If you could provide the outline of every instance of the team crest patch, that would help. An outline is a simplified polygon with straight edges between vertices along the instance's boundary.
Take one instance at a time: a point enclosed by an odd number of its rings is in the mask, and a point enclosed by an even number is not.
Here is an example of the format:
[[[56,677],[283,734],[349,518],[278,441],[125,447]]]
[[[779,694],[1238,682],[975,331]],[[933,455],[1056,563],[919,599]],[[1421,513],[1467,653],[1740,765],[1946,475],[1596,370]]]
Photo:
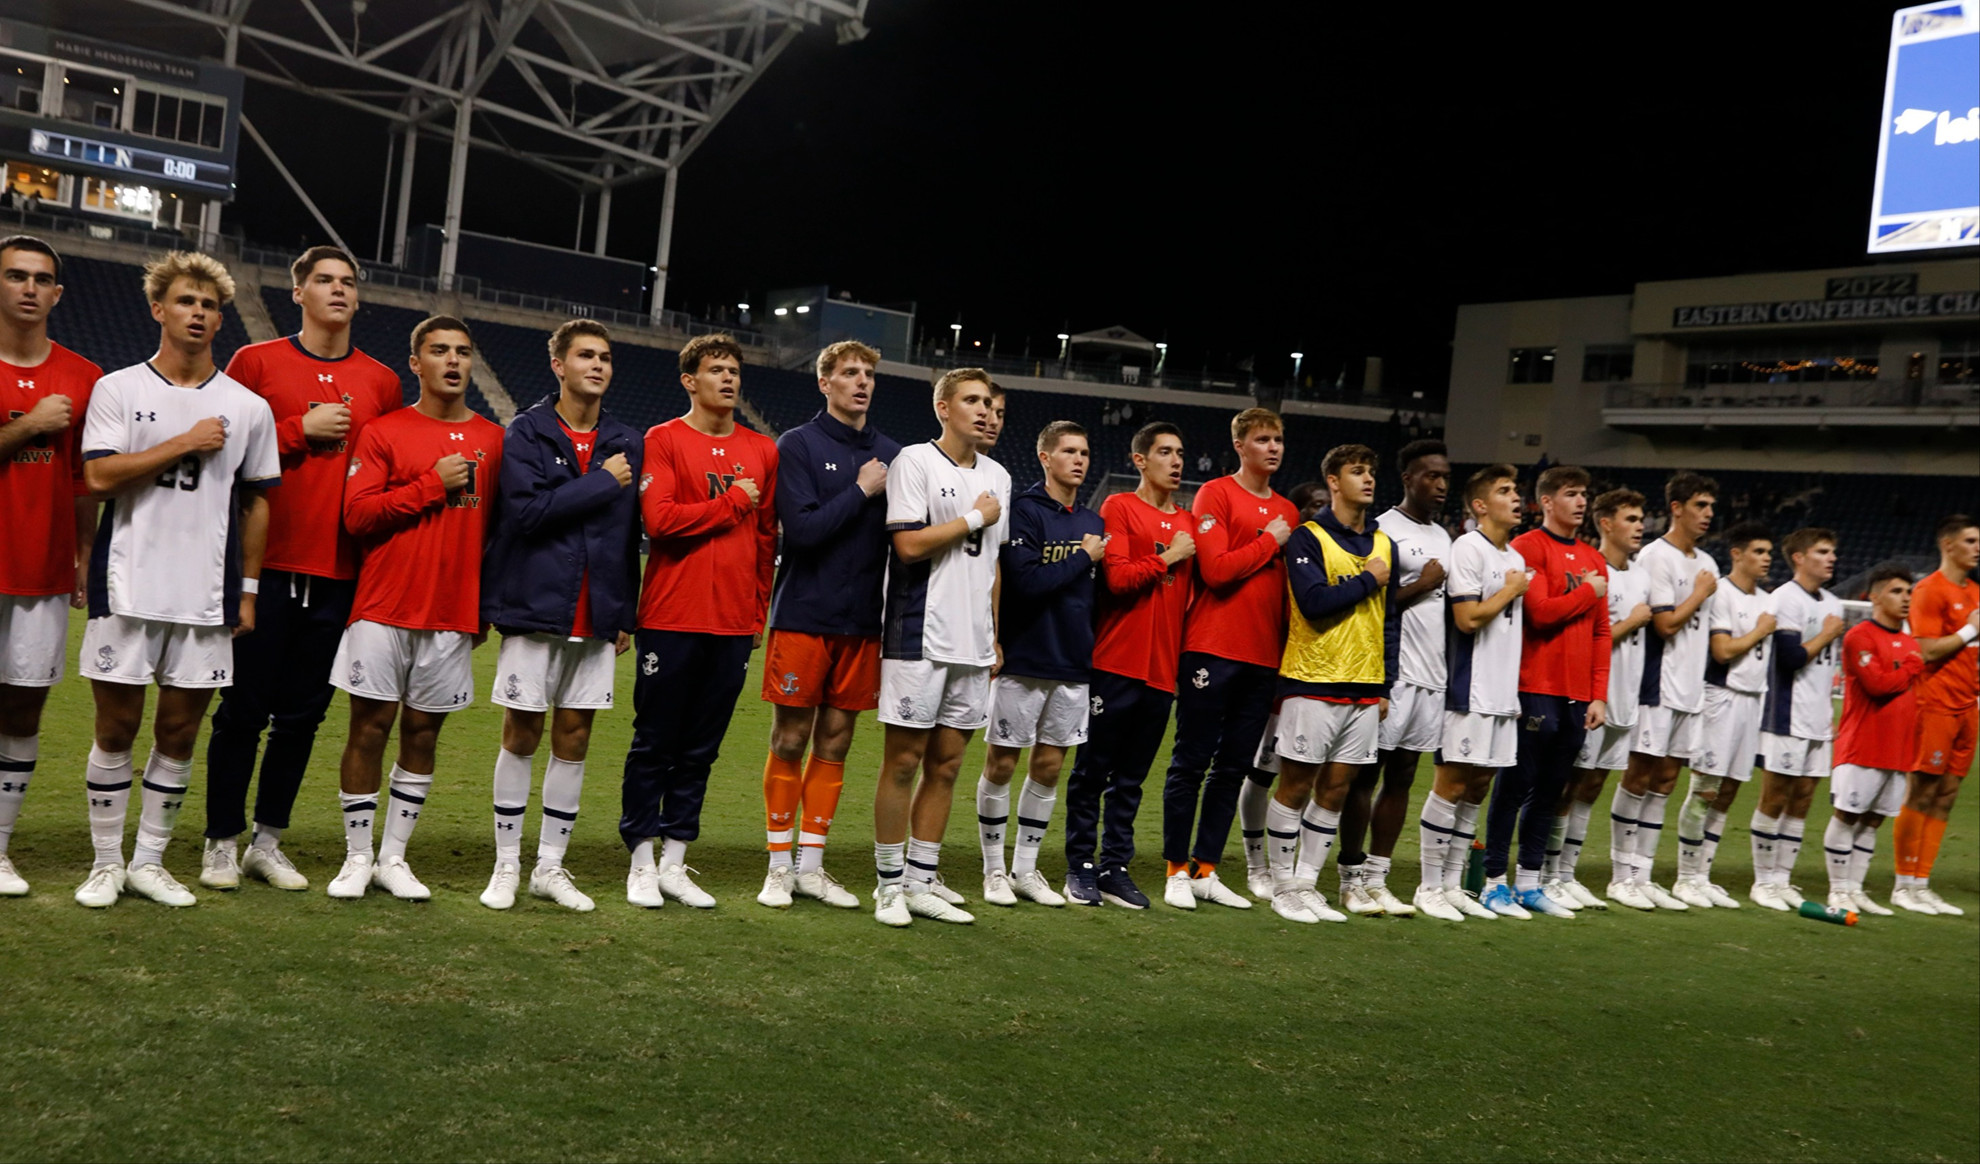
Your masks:
[[[353,660],[350,667],[350,683],[354,686],[362,686],[365,681],[364,665],[361,660]]]
[[[508,700],[520,700],[522,693],[519,678],[516,674],[512,673],[507,676],[504,695]]]
[[[999,738],[1008,739],[1012,736],[1008,719],[1000,718],[997,722],[996,728]]]
[[[1869,667],[1872,657],[1872,651],[1859,651],[1859,667]]]
[[[1198,689],[1205,689],[1209,684],[1209,673],[1207,668],[1199,668],[1192,677],[1192,685]]]
[[[223,429],[223,432],[231,432],[231,422],[229,417],[223,415],[218,418]]]
[[[1217,520],[1212,516],[1204,516],[1199,523],[1199,532],[1207,532],[1215,526]]]
[[[1308,750],[1308,742],[1307,737],[1303,734],[1297,734],[1294,739],[1293,744],[1295,752],[1305,754]]]
[[[1526,724],[1526,730],[1530,732],[1538,732],[1542,729],[1543,723],[1543,717],[1537,715],[1527,717]]]
[[[352,456],[347,472],[347,478],[355,476],[358,471],[362,468],[362,462],[358,457]]]
[[[1467,737],[1463,737],[1459,743],[1459,751],[1461,755],[1469,756],[1472,751],[1472,741]]]
[[[659,668],[659,661],[656,653],[648,652],[643,657],[641,663],[642,673],[649,676],[656,674]]]
[[[906,720],[912,720],[916,718],[914,700],[910,697],[903,697],[898,701],[897,713],[900,718]]]
[[[800,686],[798,676],[792,672],[785,672],[779,689],[781,694],[792,695],[797,694]]]
[[[1102,697],[1096,695],[1090,697],[1090,715],[1097,716],[1104,713],[1104,701]]]
[[[649,473],[641,475],[639,486],[639,492],[642,496],[651,484],[653,479],[653,475]]]
[[[95,665],[99,672],[108,673],[116,667],[116,655],[113,647],[106,645],[99,648]]]

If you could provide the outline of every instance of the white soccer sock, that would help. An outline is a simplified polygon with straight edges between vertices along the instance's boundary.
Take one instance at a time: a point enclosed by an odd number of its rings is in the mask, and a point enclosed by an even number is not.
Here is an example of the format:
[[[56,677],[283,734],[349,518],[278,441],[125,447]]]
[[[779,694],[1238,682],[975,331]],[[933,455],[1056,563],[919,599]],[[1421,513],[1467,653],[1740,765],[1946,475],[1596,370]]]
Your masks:
[[[541,797],[537,865],[545,867],[561,867],[578,814],[585,773],[585,762],[564,760],[553,753],[547,762]]]
[[[518,755],[502,747],[498,752],[493,774],[493,825],[497,862],[519,863],[522,831],[532,780],[533,755]]]
[[[1364,886],[1372,890],[1384,886],[1386,882],[1386,877],[1392,865],[1392,858],[1369,855],[1362,866]]]
[[[1446,857],[1444,873],[1444,886],[1448,889],[1462,888],[1464,875],[1473,850],[1477,821],[1483,807],[1482,803],[1475,803],[1462,799],[1454,805],[1454,831]]]
[[[1857,826],[1844,822],[1840,817],[1832,816],[1824,833],[1824,850],[1831,892],[1848,886]]]
[[[906,843],[906,878],[911,885],[931,886],[939,872],[940,841],[925,841],[911,836]]]
[[[416,826],[432,784],[432,775],[407,772],[395,764],[390,775],[389,795],[386,801],[386,818],[377,856],[381,862],[390,857],[404,858],[409,840]]]
[[[1567,815],[1559,815],[1554,818],[1550,831],[1546,853],[1541,866],[1541,875],[1547,882],[1558,880],[1561,858],[1564,853],[1569,820]]]
[[[1042,787],[1027,777],[1020,790],[1017,812],[1017,832],[1011,872],[1018,874],[1035,871],[1039,852],[1046,835],[1056,802],[1056,787]]]
[[[1805,817],[1794,817],[1784,814],[1779,819],[1778,839],[1772,863],[1772,876],[1775,884],[1785,885],[1790,883],[1793,869],[1803,848],[1806,823]]]
[[[1867,822],[1859,822],[1855,830],[1850,862],[1849,879],[1853,889],[1863,890],[1876,845],[1878,827]]]
[[[1709,882],[1716,855],[1728,818],[1728,813],[1717,809],[1712,809],[1707,812],[1703,842],[1700,849],[1703,875]]]
[[[654,848],[654,838],[647,838],[634,845],[630,854],[630,867],[636,870],[644,867],[653,866],[656,862]]]
[[[1297,880],[1297,856],[1301,842],[1301,815],[1297,810],[1279,803],[1276,798],[1269,798],[1265,810],[1265,827],[1268,838],[1268,857],[1275,893],[1301,887],[1301,883]],[[1305,883],[1311,885],[1311,878]]]
[[[980,775],[976,791],[976,804],[984,875],[1006,871],[1004,840],[1008,830],[1010,810],[1010,784],[994,784],[986,777]]]
[[[1646,791],[1642,796],[1643,802],[1638,821],[1637,836],[1637,879],[1645,883],[1653,878],[1656,855],[1659,844],[1669,796]]]
[[[6,856],[11,836],[22,807],[38,755],[38,736],[21,737],[0,735],[0,856]]]
[[[1540,869],[1529,869],[1523,866],[1515,866],[1514,888],[1520,891],[1537,890],[1540,886]]]
[[[686,841],[673,838],[662,838],[659,863],[663,869],[673,865],[685,865],[688,846]]]
[[[108,753],[93,745],[89,753],[86,772],[90,828],[94,853],[93,867],[99,868],[123,864],[123,837],[128,802],[133,776],[130,752]]]
[[[1591,822],[1594,806],[1574,799],[1570,804],[1558,868],[1559,878],[1564,881],[1575,881],[1577,866]]]
[[[348,855],[363,855],[370,858],[373,850],[374,821],[378,799],[377,793],[361,794],[340,792],[339,797],[344,821]]]
[[[1302,886],[1312,886],[1323,870],[1337,839],[1341,813],[1336,810],[1328,810],[1309,800],[1301,815],[1301,837],[1296,873]],[[1311,869],[1311,877],[1307,876],[1307,869]]]
[[[1920,879],[1914,876],[1897,874],[1894,881],[1894,889],[1899,890],[1914,888],[1921,884]]]
[[[170,839],[185,798],[190,776],[191,759],[174,759],[154,750],[149,756],[142,780],[141,811],[131,862],[133,867],[162,862],[164,851]]]
[[[278,849],[284,829],[256,822],[253,826],[250,847],[273,853]]]
[[[1248,871],[1263,871],[1269,867],[1269,847],[1266,834],[1268,810],[1267,806],[1272,800],[1269,783],[1262,783],[1247,776],[1239,792],[1237,811],[1240,829],[1244,844]]]
[[[1420,886],[1426,888],[1441,888],[1455,825],[1455,805],[1432,790],[1426,798],[1419,819],[1420,853]]]
[[[905,843],[881,843],[875,842],[874,850],[878,884],[882,887],[900,884],[903,878]]]
[[[1610,812],[1611,820],[1611,880],[1615,882],[1627,882],[1634,879],[1638,855],[1637,851],[1639,823],[1643,805],[1643,795],[1629,792],[1618,782],[1613,794]]]
[[[797,857],[796,870],[801,875],[822,871],[822,862],[825,849],[825,836],[807,833],[801,831]]]
[[[1689,790],[1681,805],[1677,830],[1680,844],[1679,857],[1679,879],[1703,877],[1704,867],[1702,854],[1711,799],[1717,795],[1718,778],[1698,775],[1695,771],[1690,777]]]
[[[1754,880],[1756,886],[1772,882],[1774,861],[1779,841],[1781,817],[1767,815],[1760,809],[1756,807],[1750,820],[1749,828]]]

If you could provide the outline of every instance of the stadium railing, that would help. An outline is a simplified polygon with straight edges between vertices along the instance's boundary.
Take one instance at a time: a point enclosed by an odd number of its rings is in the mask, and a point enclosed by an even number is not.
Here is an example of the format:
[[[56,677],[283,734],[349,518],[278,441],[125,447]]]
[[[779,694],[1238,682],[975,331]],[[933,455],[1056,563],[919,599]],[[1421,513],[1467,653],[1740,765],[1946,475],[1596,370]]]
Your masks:
[[[1879,379],[1873,380],[1788,383],[1614,383],[1604,386],[1604,407],[1611,409],[1692,409],[1736,407],[1784,408],[1901,408],[1970,406],[1980,402],[1980,385]]]

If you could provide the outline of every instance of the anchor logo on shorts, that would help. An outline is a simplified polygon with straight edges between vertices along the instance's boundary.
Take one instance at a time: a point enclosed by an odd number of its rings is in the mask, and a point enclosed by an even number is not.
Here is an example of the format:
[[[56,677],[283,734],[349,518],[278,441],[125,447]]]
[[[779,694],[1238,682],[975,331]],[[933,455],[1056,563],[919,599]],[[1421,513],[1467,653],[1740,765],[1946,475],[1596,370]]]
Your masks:
[[[898,706],[898,714],[900,718],[907,720],[915,720],[915,706],[911,697],[901,697]]]
[[[353,686],[361,686],[365,683],[364,666],[361,660],[353,660],[350,669],[350,681]]]
[[[1706,751],[1701,757],[1699,765],[1708,770],[1716,766],[1715,761],[1715,753],[1711,751]]]
[[[114,649],[106,644],[98,650],[95,664],[99,672],[107,673],[112,671],[116,665],[116,657]]]
[[[1194,674],[1191,681],[1193,686],[1200,690],[1208,687],[1210,678],[1207,668],[1199,668]]]
[[[799,690],[799,680],[795,673],[786,671],[780,688],[780,692],[787,695],[797,694]]]
[[[519,700],[522,694],[518,676],[512,672],[507,678],[506,685],[504,691],[505,698],[512,700]]]
[[[643,657],[641,665],[642,673],[648,676],[656,674],[659,668],[659,661],[656,653],[648,652]]]
[[[1470,755],[1472,750],[1472,741],[1467,737],[1460,739],[1459,750],[1461,755]]]
[[[997,722],[997,731],[999,738],[1008,739],[1011,737],[1011,733],[1008,719],[1000,718]]]
[[[1303,754],[1308,751],[1308,742],[1307,737],[1303,734],[1299,734],[1294,737],[1293,745],[1295,751]]]
[[[1096,696],[1090,697],[1090,714],[1096,716],[1100,715],[1104,713],[1104,701],[1102,697]]]

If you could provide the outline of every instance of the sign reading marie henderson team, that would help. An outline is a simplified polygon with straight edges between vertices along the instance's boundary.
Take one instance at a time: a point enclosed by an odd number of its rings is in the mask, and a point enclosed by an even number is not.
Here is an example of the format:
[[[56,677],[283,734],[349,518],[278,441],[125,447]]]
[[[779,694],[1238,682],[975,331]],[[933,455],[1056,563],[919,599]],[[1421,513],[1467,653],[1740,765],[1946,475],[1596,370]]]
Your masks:
[[[1943,0],[1939,3],[1903,8],[1895,13],[1883,108],[1868,246],[1872,254],[1980,245],[1980,0]]]

